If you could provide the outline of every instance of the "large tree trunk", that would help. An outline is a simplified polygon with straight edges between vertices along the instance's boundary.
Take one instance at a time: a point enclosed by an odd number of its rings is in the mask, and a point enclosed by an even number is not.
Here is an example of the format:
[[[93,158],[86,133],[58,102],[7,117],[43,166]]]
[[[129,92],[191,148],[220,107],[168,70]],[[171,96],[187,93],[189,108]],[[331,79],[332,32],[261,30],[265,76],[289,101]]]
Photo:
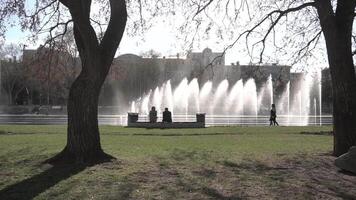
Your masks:
[[[68,119],[67,144],[63,151],[47,161],[52,164],[63,163],[78,163],[93,164],[107,161],[113,158],[102,150],[100,142],[100,137],[98,123],[98,101],[101,88],[109,71],[111,64],[124,32],[127,16],[125,0],[109,0],[111,11],[109,24],[103,38],[100,44],[93,28],[89,21],[91,0],[80,0],[76,1],[68,0],[60,0],[64,5],[68,7],[72,16],[74,24],[74,36],[81,60],[82,64],[82,71],[71,87],[68,102]]]
[[[105,160],[109,158],[101,149],[98,122],[98,100],[100,92],[100,89],[105,79],[106,75],[96,74],[89,74],[81,73],[79,77],[76,79],[71,88],[68,101],[68,133],[66,150],[72,154],[77,162],[89,162]]]
[[[344,48],[340,47],[341,41],[332,41],[332,43],[339,43],[334,46],[340,46],[332,50],[328,51],[329,56],[330,63],[330,70],[332,81],[333,105],[333,118],[334,140],[334,155],[339,156],[347,152],[351,146],[356,145],[356,86],[355,73],[352,62],[351,56],[347,56],[347,53]]]
[[[333,103],[333,118],[334,140],[334,155],[338,156],[348,151],[351,146],[356,145],[356,79],[352,55],[351,40],[353,20],[354,20],[354,12],[356,0],[338,1],[337,8],[334,15],[330,2],[331,1],[319,0],[317,6],[319,16],[322,29],[325,37],[329,63],[332,83]]]
[[[107,75],[107,70],[101,70],[97,71],[91,70],[83,70],[72,85],[70,90],[68,102],[68,119],[67,140],[67,144],[63,151],[55,157],[50,160],[51,163],[61,162],[70,163],[86,163],[93,164],[108,161],[114,157],[107,154],[102,150],[100,142],[100,137],[98,123],[98,101],[101,87]],[[82,69],[95,69],[98,65],[100,69],[106,69],[110,68],[101,63],[101,57],[97,55],[91,57],[87,57],[83,63]]]

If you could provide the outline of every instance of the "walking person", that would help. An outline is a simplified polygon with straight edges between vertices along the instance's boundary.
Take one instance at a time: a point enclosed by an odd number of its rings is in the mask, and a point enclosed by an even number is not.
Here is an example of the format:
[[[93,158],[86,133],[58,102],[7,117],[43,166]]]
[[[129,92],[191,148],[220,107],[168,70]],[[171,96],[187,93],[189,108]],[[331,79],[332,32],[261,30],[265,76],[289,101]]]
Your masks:
[[[276,121],[276,117],[277,117],[275,104],[272,104],[272,107],[270,113],[270,126],[274,125],[275,127],[276,125],[279,126],[278,122]]]

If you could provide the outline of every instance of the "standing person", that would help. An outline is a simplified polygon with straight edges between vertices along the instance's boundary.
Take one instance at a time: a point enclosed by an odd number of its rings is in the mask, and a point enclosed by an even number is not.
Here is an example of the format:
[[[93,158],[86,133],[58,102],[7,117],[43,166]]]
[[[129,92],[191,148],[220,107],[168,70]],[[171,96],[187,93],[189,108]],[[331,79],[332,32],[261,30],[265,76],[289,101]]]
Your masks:
[[[171,123],[172,122],[172,118],[171,113],[168,109],[169,108],[165,108],[165,111],[163,113],[163,118],[162,122]]]
[[[157,121],[157,112],[154,106],[153,105],[149,113],[149,119],[150,123],[156,123]]]
[[[273,123],[274,127],[275,125],[279,126],[278,122],[276,120],[277,115],[276,114],[276,109],[275,104],[272,104],[272,107],[270,113],[270,125],[271,127]]]

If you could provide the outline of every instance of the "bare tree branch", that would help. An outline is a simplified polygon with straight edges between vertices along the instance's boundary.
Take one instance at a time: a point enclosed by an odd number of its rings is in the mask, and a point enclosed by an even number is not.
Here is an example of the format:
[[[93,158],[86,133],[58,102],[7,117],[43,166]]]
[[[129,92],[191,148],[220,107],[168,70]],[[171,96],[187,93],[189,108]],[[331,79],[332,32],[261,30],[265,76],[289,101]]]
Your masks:
[[[69,21],[65,22],[58,23],[55,25],[51,27],[50,28],[48,32],[49,32],[50,36],[50,37],[45,43],[45,45],[50,43],[55,42],[55,41],[58,37],[62,37],[62,39],[67,32],[68,30],[68,25],[72,22],[74,21],[72,20],[67,20]],[[57,34],[54,37],[52,31],[56,29],[60,26],[63,26],[63,31],[61,33]]]
[[[106,24],[102,24],[102,23],[98,21],[93,19],[94,18],[90,18],[90,22],[91,21],[98,25],[100,33],[99,34],[99,40],[101,40],[104,34],[104,32],[102,28],[102,26],[108,25]]]
[[[252,47],[258,44],[262,44],[262,49],[259,56],[259,63],[262,63],[264,51],[265,51],[265,45],[267,38],[281,19],[283,17],[290,13],[294,12],[299,11],[308,7],[315,7],[315,2],[307,2],[295,7],[290,7],[294,2],[294,1],[289,4],[287,9],[283,10],[277,9],[273,10],[268,13],[251,28],[246,30],[239,34],[233,42],[224,48],[224,49],[220,55],[215,57],[211,62],[206,65],[204,69],[211,68],[213,67],[213,63],[220,59],[225,55],[228,50],[232,48],[240,41],[243,36],[246,40],[246,45],[248,49],[248,40],[251,34],[258,28],[262,26],[265,22],[269,21],[270,23],[266,32],[262,35],[262,39],[253,44]],[[312,39],[308,41],[306,45],[301,48],[298,52],[299,55],[307,49],[314,43],[314,46],[310,49],[314,49],[321,35],[322,31],[320,30]]]
[[[274,10],[267,14],[263,19],[250,29],[242,33],[242,34],[246,34],[246,40],[247,42],[248,38],[253,31],[262,25],[265,21],[269,19],[273,19],[273,14],[274,15],[277,14],[277,18],[274,20],[272,20],[272,23],[270,24],[268,29],[261,40],[257,41],[253,46],[259,43],[263,44],[262,45],[262,49],[260,53],[260,58],[259,62],[262,63],[264,51],[265,51],[265,44],[266,40],[270,33],[283,16],[284,16],[289,13],[298,11],[307,7],[314,6],[315,6],[315,3],[313,2],[307,2],[309,3],[305,3],[296,7],[285,9],[287,10]]]
[[[194,20],[195,16],[199,15],[199,14],[207,8],[214,0],[208,0],[210,1],[206,3],[206,4],[201,7],[201,6],[199,3],[198,8],[196,12],[193,17]]]
[[[54,0],[52,1],[46,5],[40,8],[36,8],[35,12],[34,12],[30,15],[25,14],[26,17],[35,18],[37,18],[40,13],[44,11],[48,8],[57,3],[58,5],[58,1],[56,0]]]
[[[304,56],[299,56],[302,54],[306,55],[309,52],[311,44],[314,43],[314,46],[312,48],[313,50],[316,46],[316,45],[318,42],[322,34],[322,30],[320,30],[314,37],[307,42],[307,44],[300,49],[299,50],[296,54],[297,54],[297,59],[291,64],[293,65],[300,61],[300,59]]]

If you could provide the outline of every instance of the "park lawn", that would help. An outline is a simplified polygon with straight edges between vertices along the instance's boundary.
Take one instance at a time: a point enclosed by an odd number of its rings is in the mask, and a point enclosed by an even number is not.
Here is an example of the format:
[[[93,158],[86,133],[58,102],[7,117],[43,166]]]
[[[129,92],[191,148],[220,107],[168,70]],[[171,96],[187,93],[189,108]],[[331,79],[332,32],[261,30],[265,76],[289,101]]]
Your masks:
[[[0,125],[0,199],[167,199],[331,199],[356,198],[356,177],[341,173],[333,166],[334,157],[330,156],[332,149],[332,136],[318,133],[331,132],[331,126],[299,127],[214,127],[202,129],[140,129],[111,126],[101,126],[101,139],[104,150],[118,159],[112,162],[88,167],[82,166],[67,166],[55,167],[40,163],[64,148],[66,140],[66,126],[26,126]]]

